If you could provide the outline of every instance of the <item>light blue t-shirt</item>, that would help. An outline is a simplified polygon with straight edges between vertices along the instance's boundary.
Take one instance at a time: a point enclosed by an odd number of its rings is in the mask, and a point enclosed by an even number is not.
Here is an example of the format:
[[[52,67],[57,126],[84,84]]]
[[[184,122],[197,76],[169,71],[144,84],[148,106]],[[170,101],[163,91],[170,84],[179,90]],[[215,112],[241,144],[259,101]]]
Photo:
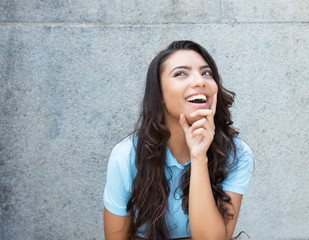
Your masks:
[[[133,145],[133,139],[132,135],[122,141],[113,148],[108,164],[107,173],[106,184],[103,196],[104,204],[105,208],[112,213],[119,216],[127,216],[126,206],[131,194],[131,187],[137,171],[135,164],[135,149]],[[189,162],[184,165],[179,164],[167,147],[166,158],[166,164],[170,170],[165,169],[168,180],[172,173],[172,177],[169,182],[170,186],[170,194],[168,200],[168,210],[165,214],[167,224],[171,238],[184,238],[191,237],[189,225],[187,227],[188,215],[183,212],[180,189],[178,188],[183,169],[189,164]],[[222,184],[223,190],[240,194],[244,194],[246,188],[249,182],[252,173],[253,163],[252,152],[248,145],[238,138],[233,138],[237,149],[236,156],[238,163],[235,168],[232,169]],[[234,157],[230,156],[228,161],[233,161]],[[138,234],[139,237],[146,237],[141,234]]]

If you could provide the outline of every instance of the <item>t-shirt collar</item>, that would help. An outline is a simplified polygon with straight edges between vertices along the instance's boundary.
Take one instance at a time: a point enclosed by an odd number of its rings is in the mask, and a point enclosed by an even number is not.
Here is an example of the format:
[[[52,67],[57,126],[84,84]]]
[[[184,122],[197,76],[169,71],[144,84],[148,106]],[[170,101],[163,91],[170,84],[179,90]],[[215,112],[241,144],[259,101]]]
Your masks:
[[[167,166],[171,167],[175,166],[181,169],[184,169],[189,163],[190,165],[190,161],[189,161],[183,165],[182,165],[178,162],[177,161],[171,153],[168,147],[165,148],[167,148],[166,153],[166,162]]]

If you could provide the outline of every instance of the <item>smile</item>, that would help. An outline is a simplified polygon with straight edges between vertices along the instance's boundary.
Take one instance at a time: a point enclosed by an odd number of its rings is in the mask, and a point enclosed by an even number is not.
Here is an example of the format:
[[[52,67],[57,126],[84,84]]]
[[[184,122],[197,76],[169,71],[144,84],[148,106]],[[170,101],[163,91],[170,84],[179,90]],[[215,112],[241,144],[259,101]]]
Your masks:
[[[200,95],[194,95],[190,97],[186,98],[186,101],[193,103],[205,103],[207,101],[207,97],[204,95],[198,94]]]

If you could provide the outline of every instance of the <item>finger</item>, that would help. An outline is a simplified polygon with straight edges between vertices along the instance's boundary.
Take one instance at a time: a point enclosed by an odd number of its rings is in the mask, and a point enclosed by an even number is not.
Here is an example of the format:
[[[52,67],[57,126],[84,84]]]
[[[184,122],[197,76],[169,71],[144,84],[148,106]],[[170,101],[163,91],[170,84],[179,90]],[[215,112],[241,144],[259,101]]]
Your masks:
[[[210,130],[207,130],[203,128],[199,128],[195,130],[194,130],[192,134],[192,137],[196,137],[199,136],[204,137],[208,139],[213,139],[214,135],[214,131]]]
[[[191,126],[191,132],[195,129],[204,125],[204,128],[210,129],[214,129],[216,128],[214,118],[213,111],[208,109],[203,109],[204,116],[202,115],[200,115],[202,118],[194,122]],[[201,113],[200,109],[195,112],[199,111]],[[206,117],[205,114],[205,113],[207,113]]]
[[[213,129],[215,127],[214,122],[214,112],[212,110],[208,109],[200,109],[190,114],[190,117],[194,118],[197,117],[201,117],[207,119],[211,125]]]
[[[202,128],[208,130],[212,130],[213,128],[211,124],[206,118],[203,118],[197,121],[192,124],[190,129],[191,133],[195,131],[197,129]]]
[[[200,116],[202,117],[206,117],[213,114],[213,111],[209,109],[199,109],[190,114],[190,117],[196,117]]]
[[[180,114],[180,117],[179,122],[183,129],[185,133],[189,131],[190,127],[187,121],[185,116],[183,115],[185,114]]]
[[[217,94],[218,93],[214,94],[210,108],[213,112],[213,114],[214,116],[216,112],[217,98]]]

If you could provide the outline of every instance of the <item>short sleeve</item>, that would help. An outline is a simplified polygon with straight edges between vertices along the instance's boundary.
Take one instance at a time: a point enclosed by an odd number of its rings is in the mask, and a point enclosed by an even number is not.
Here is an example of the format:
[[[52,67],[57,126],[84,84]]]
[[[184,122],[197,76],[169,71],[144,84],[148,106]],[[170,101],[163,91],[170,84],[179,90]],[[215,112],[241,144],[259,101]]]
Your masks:
[[[107,210],[116,215],[121,216],[126,216],[127,214],[126,208],[130,195],[130,190],[132,182],[130,175],[130,152],[124,144],[126,143],[120,143],[114,147],[110,156],[108,163],[107,172],[106,183],[103,196],[104,205]]]
[[[230,171],[227,178],[223,181],[222,186],[223,190],[233,192],[239,194],[244,194],[247,187],[253,171],[253,155],[251,150],[249,146],[245,143],[239,139],[236,139],[235,142],[237,148],[236,157],[237,158],[236,165]],[[230,161],[234,160],[235,159],[231,157]]]

